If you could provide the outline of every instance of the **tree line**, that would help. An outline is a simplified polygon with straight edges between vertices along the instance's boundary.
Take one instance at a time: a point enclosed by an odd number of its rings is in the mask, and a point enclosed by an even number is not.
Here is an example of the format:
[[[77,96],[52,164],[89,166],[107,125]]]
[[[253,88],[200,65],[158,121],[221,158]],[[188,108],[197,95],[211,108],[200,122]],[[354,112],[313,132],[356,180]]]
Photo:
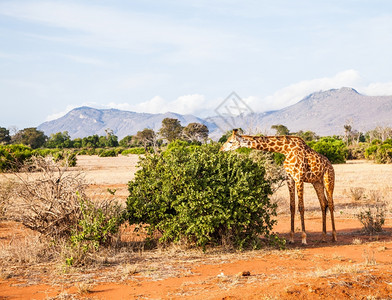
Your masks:
[[[22,144],[30,147],[34,149],[41,148],[92,148],[115,147],[121,146],[129,148],[142,146],[146,149],[150,147],[160,146],[164,141],[171,142],[178,139],[194,143],[205,143],[208,138],[209,131],[206,125],[199,123],[190,123],[186,126],[182,126],[178,119],[170,118],[166,118],[162,120],[162,125],[157,133],[152,129],[146,128],[138,132],[134,135],[128,135],[119,141],[118,138],[111,129],[106,129],[104,136],[93,135],[82,138],[78,138],[72,139],[67,131],[55,133],[47,137],[44,132],[34,127],[22,129],[11,135],[9,130],[0,126],[0,144]]]

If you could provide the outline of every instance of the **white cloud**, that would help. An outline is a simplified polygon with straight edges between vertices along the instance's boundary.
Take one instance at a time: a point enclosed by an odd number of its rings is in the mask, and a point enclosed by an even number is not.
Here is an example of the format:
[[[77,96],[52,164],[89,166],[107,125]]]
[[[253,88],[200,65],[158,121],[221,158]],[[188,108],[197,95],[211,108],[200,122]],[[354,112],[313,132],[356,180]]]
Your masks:
[[[0,15],[4,15],[29,22],[39,24],[61,30],[66,30],[59,35],[55,34],[38,35],[32,32],[30,36],[36,38],[81,45],[87,47],[94,47],[124,49],[134,52],[144,54],[152,53],[157,54],[169,60],[184,61],[191,62],[195,59],[222,59],[223,48],[230,49],[230,45],[235,45],[235,38],[220,31],[212,28],[204,28],[186,19],[180,19],[176,20],[153,13],[140,13],[128,11],[123,11],[106,6],[82,4],[79,2],[31,1],[5,1],[0,4]]]
[[[392,95],[392,82],[387,82],[385,83],[371,83],[367,86],[358,89],[358,91],[362,92],[367,95],[376,96],[384,96],[388,95],[388,96]]]
[[[75,108],[79,107],[81,106],[75,105],[68,105],[64,111],[60,112],[54,113],[48,116],[47,117],[45,121],[51,121],[59,118],[65,115],[70,111]]]

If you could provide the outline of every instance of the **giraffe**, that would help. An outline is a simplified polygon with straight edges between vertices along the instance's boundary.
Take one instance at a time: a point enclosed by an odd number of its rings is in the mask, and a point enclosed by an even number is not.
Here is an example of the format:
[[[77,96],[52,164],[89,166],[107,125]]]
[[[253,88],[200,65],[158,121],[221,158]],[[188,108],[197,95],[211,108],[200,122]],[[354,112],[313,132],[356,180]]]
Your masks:
[[[333,194],[335,177],[333,167],[329,160],[324,156],[318,153],[308,146],[301,138],[294,136],[261,136],[239,135],[238,129],[234,129],[232,135],[221,147],[220,151],[228,151],[243,147],[265,151],[281,153],[285,155],[284,167],[287,174],[287,182],[290,198],[291,226],[290,238],[289,242],[293,244],[294,240],[295,197],[295,190],[297,190],[298,206],[301,218],[302,236],[302,244],[306,244],[306,235],[304,217],[304,202],[303,197],[304,183],[312,183],[320,203],[322,214],[322,221],[323,239],[325,242],[326,232],[326,219],[327,209],[329,208],[332,226],[332,241],[337,241],[337,238],[334,219],[334,211]]]

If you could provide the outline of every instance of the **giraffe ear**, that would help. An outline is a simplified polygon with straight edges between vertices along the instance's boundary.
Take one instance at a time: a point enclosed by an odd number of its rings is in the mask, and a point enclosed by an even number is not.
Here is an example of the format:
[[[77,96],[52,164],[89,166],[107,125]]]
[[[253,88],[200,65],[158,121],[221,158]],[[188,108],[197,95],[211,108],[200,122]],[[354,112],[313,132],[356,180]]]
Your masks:
[[[233,136],[238,134],[238,129],[233,129]]]

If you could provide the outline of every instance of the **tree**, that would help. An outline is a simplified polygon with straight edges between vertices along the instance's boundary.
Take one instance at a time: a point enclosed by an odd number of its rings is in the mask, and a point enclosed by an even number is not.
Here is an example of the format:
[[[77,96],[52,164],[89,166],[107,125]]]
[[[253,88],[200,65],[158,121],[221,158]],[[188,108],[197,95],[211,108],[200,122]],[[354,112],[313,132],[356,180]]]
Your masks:
[[[43,146],[46,141],[47,137],[44,133],[43,131],[37,130],[38,129],[33,127],[31,128],[26,128],[17,132],[13,138],[13,143],[19,143],[30,146],[31,148],[35,149],[40,147]]]
[[[108,147],[117,147],[119,145],[118,141],[118,137],[115,135],[114,134],[113,130],[112,130],[108,128],[108,129],[105,130],[106,134],[106,141],[105,146]]]
[[[312,131],[308,131],[304,132],[301,130],[294,134],[302,138],[305,142],[316,140],[320,138],[318,137],[316,133]]]
[[[49,139],[48,139],[46,143],[46,147],[51,148],[71,148],[73,143],[67,131],[63,131],[65,132],[60,132],[53,134],[52,133]]]
[[[209,131],[206,125],[199,123],[190,123],[182,130],[182,134],[185,139],[192,142],[204,142],[207,140]]]
[[[183,127],[181,125],[179,120],[174,118],[166,118],[162,120],[162,126],[160,130],[159,131],[160,136],[161,136],[169,142],[171,142],[177,139],[180,139]]]
[[[84,137],[82,140],[82,147],[97,148],[99,145],[99,137],[98,135],[94,135],[92,136]]]
[[[122,138],[119,142],[119,145],[123,147],[129,147],[134,144],[134,136],[130,135],[125,136],[123,139]]]
[[[157,140],[157,136],[155,132],[151,129],[145,128],[144,130],[140,131],[138,131],[135,137],[136,140],[143,144],[143,146],[147,152],[147,147],[151,146],[155,147],[156,145]]]
[[[5,129],[7,128],[0,127],[0,144],[8,144],[11,140],[11,139],[10,135],[9,130]]]
[[[276,130],[276,134],[274,135],[289,135],[290,133],[289,129],[285,126],[280,124],[276,125],[272,125],[271,128],[272,129]]]

